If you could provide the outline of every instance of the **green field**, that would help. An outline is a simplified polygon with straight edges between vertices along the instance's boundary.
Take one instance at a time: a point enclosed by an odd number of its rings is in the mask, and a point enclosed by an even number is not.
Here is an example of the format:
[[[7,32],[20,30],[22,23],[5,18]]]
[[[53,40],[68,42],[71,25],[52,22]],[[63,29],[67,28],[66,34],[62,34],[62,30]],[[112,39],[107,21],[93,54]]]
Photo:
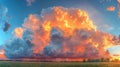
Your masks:
[[[88,62],[84,63],[78,62],[0,62],[0,67],[120,67],[120,63],[118,62]]]

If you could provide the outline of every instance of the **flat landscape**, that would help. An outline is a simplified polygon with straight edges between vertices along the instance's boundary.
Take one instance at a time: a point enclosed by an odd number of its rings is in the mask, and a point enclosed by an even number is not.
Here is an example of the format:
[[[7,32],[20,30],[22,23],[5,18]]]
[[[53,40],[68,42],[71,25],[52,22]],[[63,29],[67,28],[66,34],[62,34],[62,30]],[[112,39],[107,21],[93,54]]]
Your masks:
[[[80,62],[0,62],[0,67],[120,67],[120,62],[84,62],[86,63]]]

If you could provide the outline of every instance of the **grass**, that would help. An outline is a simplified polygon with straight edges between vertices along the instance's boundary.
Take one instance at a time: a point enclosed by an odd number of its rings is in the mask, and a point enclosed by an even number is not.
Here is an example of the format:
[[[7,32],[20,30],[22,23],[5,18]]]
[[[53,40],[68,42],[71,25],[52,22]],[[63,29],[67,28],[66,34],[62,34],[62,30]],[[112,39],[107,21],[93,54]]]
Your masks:
[[[88,62],[84,63],[78,62],[1,62],[0,60],[0,67],[120,67],[120,63],[118,62]]]

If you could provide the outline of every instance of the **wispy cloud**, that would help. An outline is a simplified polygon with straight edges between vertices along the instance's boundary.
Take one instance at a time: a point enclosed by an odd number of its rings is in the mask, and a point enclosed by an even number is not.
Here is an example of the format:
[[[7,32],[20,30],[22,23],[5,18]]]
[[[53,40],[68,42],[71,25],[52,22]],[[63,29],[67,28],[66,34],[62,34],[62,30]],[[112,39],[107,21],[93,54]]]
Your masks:
[[[28,6],[31,6],[34,1],[35,3],[35,0],[26,0]]]
[[[11,25],[10,24],[8,21],[9,18],[11,18],[7,15],[8,11],[7,7],[5,7],[1,5],[0,6],[0,24],[4,32],[7,32],[9,29]]]

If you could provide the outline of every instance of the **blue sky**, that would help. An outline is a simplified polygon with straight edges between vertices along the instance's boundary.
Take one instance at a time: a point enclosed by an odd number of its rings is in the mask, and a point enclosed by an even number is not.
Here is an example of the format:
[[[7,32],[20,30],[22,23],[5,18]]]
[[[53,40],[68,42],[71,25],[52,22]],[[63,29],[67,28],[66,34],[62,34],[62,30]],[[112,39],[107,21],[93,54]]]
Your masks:
[[[11,26],[10,30],[7,33],[3,32],[0,28],[0,45],[2,45],[6,40],[10,38],[12,34],[14,29],[17,27],[21,27],[24,22],[25,18],[26,18],[30,15],[28,14],[40,14],[42,9],[44,9],[55,6],[72,7],[79,8],[86,11],[92,20],[95,25],[97,25],[97,28],[102,31],[107,32],[114,35],[118,36],[120,33],[120,18],[118,16],[118,7],[117,9],[118,5],[117,0],[35,0],[35,1],[31,6],[27,6],[27,4],[26,0],[0,0],[0,4],[3,6],[7,7],[8,9],[8,13],[6,13],[12,17],[9,20],[9,21],[11,25]],[[116,7],[116,10],[114,11],[109,11],[105,9],[110,6],[112,6]]]

